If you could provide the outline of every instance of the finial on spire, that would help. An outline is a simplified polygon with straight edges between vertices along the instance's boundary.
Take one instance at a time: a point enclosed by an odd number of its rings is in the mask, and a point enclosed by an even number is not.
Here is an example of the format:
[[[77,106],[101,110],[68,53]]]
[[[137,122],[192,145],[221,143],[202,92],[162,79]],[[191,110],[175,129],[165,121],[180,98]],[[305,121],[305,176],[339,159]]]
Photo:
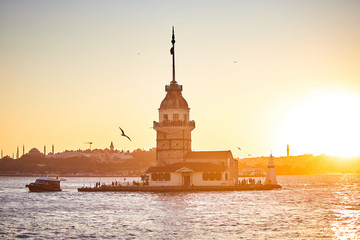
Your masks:
[[[171,83],[176,83],[175,78],[175,41],[174,26],[172,28],[172,39],[171,44],[172,42],[172,47],[170,51],[172,56],[173,56],[173,78]]]

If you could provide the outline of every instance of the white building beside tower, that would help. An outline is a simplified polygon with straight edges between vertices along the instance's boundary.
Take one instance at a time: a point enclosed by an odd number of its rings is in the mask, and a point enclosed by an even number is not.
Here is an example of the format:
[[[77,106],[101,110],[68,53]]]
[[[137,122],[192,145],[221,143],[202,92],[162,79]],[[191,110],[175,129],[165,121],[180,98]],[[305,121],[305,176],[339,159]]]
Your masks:
[[[172,46],[171,51],[173,63],[173,78],[169,85],[165,86],[166,95],[160,105],[159,112],[159,121],[153,123],[153,129],[157,132],[156,143],[156,158],[157,166],[149,168],[147,172],[150,176],[149,184],[152,186],[225,186],[233,185],[237,180],[238,166],[237,161],[233,157],[231,151],[209,151],[193,152],[191,149],[191,133],[195,128],[195,122],[190,119],[190,109],[187,102],[182,95],[182,86],[177,83],[175,79],[175,38],[173,29],[172,38]]]

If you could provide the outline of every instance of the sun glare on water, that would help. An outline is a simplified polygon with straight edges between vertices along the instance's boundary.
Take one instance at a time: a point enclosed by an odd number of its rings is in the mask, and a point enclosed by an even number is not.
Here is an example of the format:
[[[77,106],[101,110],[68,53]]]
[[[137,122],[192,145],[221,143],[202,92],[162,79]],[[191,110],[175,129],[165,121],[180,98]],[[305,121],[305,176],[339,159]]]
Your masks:
[[[360,98],[351,94],[337,93],[328,93],[316,93],[310,98],[304,101],[300,104],[292,108],[289,115],[285,120],[283,125],[281,126],[280,141],[290,144],[293,150],[293,155],[302,154],[312,154],[316,155],[323,154],[342,157],[353,157],[360,156]]]

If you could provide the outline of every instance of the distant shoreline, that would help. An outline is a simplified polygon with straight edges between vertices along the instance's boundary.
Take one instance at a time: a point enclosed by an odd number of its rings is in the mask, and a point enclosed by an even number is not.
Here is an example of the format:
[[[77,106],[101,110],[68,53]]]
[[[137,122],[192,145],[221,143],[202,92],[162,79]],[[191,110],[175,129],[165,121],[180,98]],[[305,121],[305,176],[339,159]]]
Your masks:
[[[129,178],[127,177],[135,178],[139,178],[142,176],[132,175],[128,175],[126,176],[114,174],[94,174],[88,173],[90,174],[48,174],[48,175],[56,177],[56,176],[61,177],[112,177]],[[332,175],[353,174],[360,174],[360,172],[335,172],[333,173],[313,173],[303,174],[305,173],[300,174],[296,174],[292,173],[287,174],[281,173],[283,174],[277,174],[277,176],[289,176],[293,175],[294,176],[301,176],[301,175],[305,176],[314,175]],[[22,174],[6,174],[0,173],[0,177],[37,177],[47,175],[47,174],[30,173]],[[256,178],[253,176],[239,176],[239,178]],[[258,178],[262,178],[260,177],[255,177]]]
[[[100,175],[94,174],[39,174],[35,173],[19,174],[6,174],[0,173],[0,177],[37,177],[47,175],[55,177],[96,177],[120,177],[125,178],[129,177],[140,178],[141,176],[130,175],[125,176],[114,174],[98,174]]]

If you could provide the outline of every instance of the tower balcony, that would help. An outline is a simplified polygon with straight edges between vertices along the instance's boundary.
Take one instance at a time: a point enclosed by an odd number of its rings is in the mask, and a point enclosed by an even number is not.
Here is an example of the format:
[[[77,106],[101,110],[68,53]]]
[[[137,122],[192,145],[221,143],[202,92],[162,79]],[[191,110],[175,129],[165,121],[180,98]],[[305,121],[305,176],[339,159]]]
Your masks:
[[[177,127],[185,127],[190,129],[194,129],[195,127],[195,121],[183,121],[179,120],[175,121],[166,120],[168,121],[158,122],[154,121],[153,124],[153,128],[156,130],[158,128]]]
[[[182,85],[175,84],[171,84],[169,85],[165,85],[165,90],[166,92],[172,90],[178,90],[182,91],[183,90]]]

